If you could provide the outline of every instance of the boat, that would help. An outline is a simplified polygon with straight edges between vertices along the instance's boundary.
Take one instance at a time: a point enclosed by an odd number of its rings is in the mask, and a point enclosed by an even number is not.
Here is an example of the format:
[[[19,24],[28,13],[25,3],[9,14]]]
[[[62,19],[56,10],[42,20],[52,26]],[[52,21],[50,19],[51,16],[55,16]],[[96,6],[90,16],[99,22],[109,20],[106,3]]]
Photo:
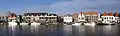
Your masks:
[[[92,22],[88,23],[84,23],[84,25],[91,26],[95,26],[95,22]]]
[[[114,21],[110,21],[104,22],[104,21],[102,23],[107,25],[111,25],[118,24]]]
[[[28,25],[28,23],[20,23],[20,25]]]
[[[31,25],[40,25],[40,23],[34,22],[32,22]]]
[[[16,26],[18,24],[15,22],[8,22],[9,26]]]
[[[82,23],[77,23],[77,22],[71,25],[76,26],[82,25],[80,24]]]

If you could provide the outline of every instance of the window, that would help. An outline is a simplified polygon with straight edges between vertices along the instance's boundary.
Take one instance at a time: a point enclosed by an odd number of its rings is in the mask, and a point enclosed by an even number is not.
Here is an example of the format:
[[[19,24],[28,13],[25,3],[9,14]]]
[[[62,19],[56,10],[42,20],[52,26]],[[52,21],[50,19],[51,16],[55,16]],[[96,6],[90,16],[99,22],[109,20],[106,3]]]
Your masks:
[[[82,20],[84,19],[83,17]]]
[[[107,17],[103,18],[106,19],[106,18]]]
[[[112,18],[113,20],[113,17]]]
[[[105,18],[108,19],[108,18],[109,17]]]
[[[40,16],[39,19],[42,19]]]
[[[108,18],[111,19],[111,17]]]
[[[26,17],[26,19],[30,19],[30,17]]]

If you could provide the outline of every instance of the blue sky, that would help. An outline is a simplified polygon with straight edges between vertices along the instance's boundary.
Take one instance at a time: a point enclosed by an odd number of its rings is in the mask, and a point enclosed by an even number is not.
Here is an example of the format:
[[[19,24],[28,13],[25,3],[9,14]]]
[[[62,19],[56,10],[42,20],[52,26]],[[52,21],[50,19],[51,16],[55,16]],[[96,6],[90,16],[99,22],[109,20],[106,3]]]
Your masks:
[[[76,13],[80,12],[95,11],[100,12],[101,13],[105,11],[108,12],[120,12],[120,0],[0,0],[0,12],[6,12],[10,10],[11,11],[15,13],[20,14],[27,12],[44,12],[55,13],[59,15],[63,15],[64,14],[78,12]],[[10,8],[12,9],[9,9]]]

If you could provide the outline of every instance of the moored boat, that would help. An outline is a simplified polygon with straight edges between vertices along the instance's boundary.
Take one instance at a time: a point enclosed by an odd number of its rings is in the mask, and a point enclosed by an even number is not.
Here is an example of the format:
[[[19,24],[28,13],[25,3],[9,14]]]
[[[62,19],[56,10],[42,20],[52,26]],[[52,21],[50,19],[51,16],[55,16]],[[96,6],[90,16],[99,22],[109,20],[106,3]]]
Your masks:
[[[9,26],[16,26],[18,24],[15,22],[8,22]]]
[[[88,23],[84,23],[84,25],[91,26],[95,26],[95,22],[92,22]]]
[[[80,24],[82,23],[77,23],[77,22],[71,25],[76,26],[82,25]]]
[[[20,25],[28,25],[28,23],[20,23]]]
[[[34,22],[32,22],[31,25],[40,25],[40,23]]]

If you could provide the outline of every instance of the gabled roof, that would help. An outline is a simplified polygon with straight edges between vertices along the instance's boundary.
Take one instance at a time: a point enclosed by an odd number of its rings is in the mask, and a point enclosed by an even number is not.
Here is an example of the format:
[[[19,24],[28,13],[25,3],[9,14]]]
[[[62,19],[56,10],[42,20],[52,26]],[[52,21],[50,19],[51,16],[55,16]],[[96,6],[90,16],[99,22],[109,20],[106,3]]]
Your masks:
[[[113,14],[114,13],[110,12],[109,16],[113,16]]]
[[[108,16],[108,15],[105,11],[102,16]]]
[[[111,11],[108,15],[105,11],[102,16],[113,16],[113,13]]]
[[[117,11],[115,14],[115,17],[118,17],[119,15]]]

